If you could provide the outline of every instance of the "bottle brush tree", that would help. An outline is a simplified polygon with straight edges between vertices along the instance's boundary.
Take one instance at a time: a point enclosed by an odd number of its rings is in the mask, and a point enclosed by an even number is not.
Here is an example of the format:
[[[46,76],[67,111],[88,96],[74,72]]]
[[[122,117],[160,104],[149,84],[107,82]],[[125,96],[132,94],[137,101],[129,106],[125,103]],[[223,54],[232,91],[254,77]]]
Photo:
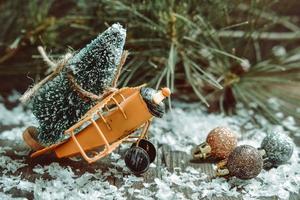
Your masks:
[[[95,104],[94,100],[82,97],[74,88],[68,76],[71,73],[77,85],[89,92],[100,95],[107,88],[111,86],[117,71],[117,67],[120,63],[126,35],[126,31],[118,24],[114,24],[90,43],[86,47],[82,49],[67,61],[66,65],[55,78],[47,82],[39,89],[31,100],[32,108],[34,114],[39,124],[37,139],[41,144],[47,146],[58,142],[64,139],[64,131],[75,123]]]

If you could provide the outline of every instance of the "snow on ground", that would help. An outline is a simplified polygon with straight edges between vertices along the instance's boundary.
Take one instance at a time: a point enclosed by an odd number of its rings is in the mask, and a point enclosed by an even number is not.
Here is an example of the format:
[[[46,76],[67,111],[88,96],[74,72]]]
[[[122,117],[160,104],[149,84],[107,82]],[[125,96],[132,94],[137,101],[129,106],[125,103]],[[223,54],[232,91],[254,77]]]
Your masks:
[[[12,188],[33,193],[35,199],[126,199],[128,193],[140,199],[186,199],[183,190],[189,191],[192,199],[198,199],[203,197],[220,196],[226,195],[235,196],[242,194],[244,199],[255,199],[262,196],[277,196],[281,199],[288,199],[290,192],[298,193],[300,185],[300,177],[299,148],[295,148],[293,156],[289,163],[268,171],[263,170],[257,178],[245,181],[234,178],[227,180],[223,178],[216,178],[209,181],[206,175],[197,168],[188,167],[183,170],[179,169],[174,172],[170,172],[163,166],[156,166],[152,164],[151,167],[159,167],[162,172],[162,178],[155,178],[152,183],[143,183],[143,188],[137,189],[132,187],[135,183],[143,181],[143,177],[137,177],[129,173],[120,155],[115,153],[109,155],[113,166],[107,171],[96,170],[92,172],[86,172],[82,175],[78,175],[75,170],[68,167],[62,166],[55,162],[47,166],[36,165],[32,172],[38,175],[46,174],[51,177],[46,179],[39,178],[32,182],[23,178],[18,170],[27,165],[22,158],[12,160],[9,156],[5,156],[5,152],[12,149],[8,147],[0,147],[0,166],[1,170],[0,177],[0,199],[13,199],[9,193]],[[218,126],[227,126],[236,132],[240,140],[239,144],[249,144],[258,148],[267,131],[277,131],[286,132],[279,126],[270,125],[262,116],[256,115],[253,111],[244,109],[240,106],[238,110],[238,114],[230,117],[219,114],[208,114],[197,104],[174,103],[172,111],[167,113],[163,119],[156,119],[150,129],[151,139],[155,143],[167,145],[173,150],[183,151],[189,154],[192,147],[202,142],[210,130]],[[25,127],[36,123],[32,115],[21,106],[8,111],[1,102],[0,97],[0,126],[21,125],[20,127],[0,132],[0,140],[9,140],[21,143],[22,139],[21,134]],[[125,183],[117,188],[108,181],[109,177],[116,177]],[[292,118],[283,118],[284,123],[294,130],[298,129]],[[18,155],[25,155],[29,152],[14,152]],[[255,118],[258,124],[253,122],[251,115]]]
[[[156,120],[154,124],[151,128],[153,140],[161,144],[169,145],[171,149],[190,153],[191,149],[195,144],[199,144],[204,141],[209,131],[218,126],[226,126],[231,128],[239,137],[239,145],[246,144],[256,147],[260,147],[260,142],[265,137],[267,132],[274,131],[278,131],[290,134],[281,127],[269,124],[267,120],[263,117],[250,110],[245,110],[240,104],[237,115],[231,116],[226,116],[219,114],[208,114],[197,104],[189,104],[177,103],[174,107],[172,111],[167,114],[164,119]],[[281,199],[289,199],[289,192],[299,193],[300,184],[300,168],[299,147],[295,147],[293,155],[289,163],[268,171],[264,170],[257,178],[250,180],[239,180],[233,177],[228,181],[222,178],[213,179],[211,182],[202,181],[200,185],[192,186],[194,185],[187,186],[193,189],[192,190],[196,199],[200,197],[215,195],[220,196],[224,195],[235,196],[242,192],[244,199],[255,199],[262,196],[277,196]],[[282,121],[292,130],[299,130],[295,124],[293,119],[289,117],[285,118],[283,116]],[[253,118],[255,118],[258,123],[253,123]],[[300,134],[298,132],[294,132],[295,136]]]

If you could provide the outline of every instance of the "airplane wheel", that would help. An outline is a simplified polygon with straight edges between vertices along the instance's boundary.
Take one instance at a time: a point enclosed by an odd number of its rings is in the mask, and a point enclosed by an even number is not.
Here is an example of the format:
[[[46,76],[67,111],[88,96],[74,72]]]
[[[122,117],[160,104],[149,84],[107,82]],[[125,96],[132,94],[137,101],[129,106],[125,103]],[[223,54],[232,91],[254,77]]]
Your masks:
[[[150,163],[151,163],[155,160],[156,156],[156,149],[154,145],[148,140],[144,139],[141,139],[138,146],[139,147],[143,148],[147,153],[148,154],[150,159]],[[136,146],[136,144],[135,142],[132,146],[132,147]]]
[[[129,149],[128,150],[125,154],[125,158],[124,158],[126,166],[134,173],[137,174],[141,174],[147,171],[149,167],[150,163],[150,159],[148,154],[147,153],[143,148],[134,146]]]

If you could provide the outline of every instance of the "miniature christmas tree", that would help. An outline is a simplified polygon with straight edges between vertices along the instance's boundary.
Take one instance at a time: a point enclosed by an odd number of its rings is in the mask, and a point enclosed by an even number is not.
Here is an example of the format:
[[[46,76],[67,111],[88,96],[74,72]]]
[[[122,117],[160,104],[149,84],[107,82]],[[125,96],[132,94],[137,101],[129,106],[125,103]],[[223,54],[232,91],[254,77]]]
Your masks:
[[[77,85],[89,92],[99,95],[103,93],[106,88],[110,87],[117,71],[117,67],[120,62],[126,35],[126,31],[118,24],[114,24],[84,48],[77,53],[68,61],[66,66],[53,80],[49,81],[41,87],[32,99],[33,112],[39,123],[37,139],[41,144],[47,146],[58,142],[64,139],[64,131],[79,120],[95,103],[93,99],[83,98],[72,86],[72,82],[68,79],[68,75],[71,73]]]

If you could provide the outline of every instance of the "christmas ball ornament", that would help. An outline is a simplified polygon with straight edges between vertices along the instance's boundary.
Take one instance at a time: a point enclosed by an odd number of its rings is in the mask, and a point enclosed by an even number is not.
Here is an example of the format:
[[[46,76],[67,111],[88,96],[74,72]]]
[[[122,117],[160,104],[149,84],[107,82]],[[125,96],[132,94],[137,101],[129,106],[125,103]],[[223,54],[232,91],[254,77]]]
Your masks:
[[[267,135],[263,140],[261,144],[260,152],[263,157],[264,163],[264,168],[268,168],[275,167],[282,164],[286,163],[291,157],[293,153],[294,144],[293,143],[291,139],[287,135],[277,132],[272,132]]]
[[[210,132],[207,137],[205,142],[195,147],[192,152],[194,160],[195,159],[205,159],[209,157],[220,159],[225,159],[236,146],[237,144],[237,139],[235,135],[229,128],[223,127],[218,127],[210,131]]]
[[[227,175],[231,176],[235,176],[240,179],[250,179],[256,177],[261,171],[263,167],[263,160],[258,150],[255,148],[249,145],[242,145],[237,147],[232,151],[227,159],[220,162],[217,166],[217,175],[219,176],[223,176]]]

